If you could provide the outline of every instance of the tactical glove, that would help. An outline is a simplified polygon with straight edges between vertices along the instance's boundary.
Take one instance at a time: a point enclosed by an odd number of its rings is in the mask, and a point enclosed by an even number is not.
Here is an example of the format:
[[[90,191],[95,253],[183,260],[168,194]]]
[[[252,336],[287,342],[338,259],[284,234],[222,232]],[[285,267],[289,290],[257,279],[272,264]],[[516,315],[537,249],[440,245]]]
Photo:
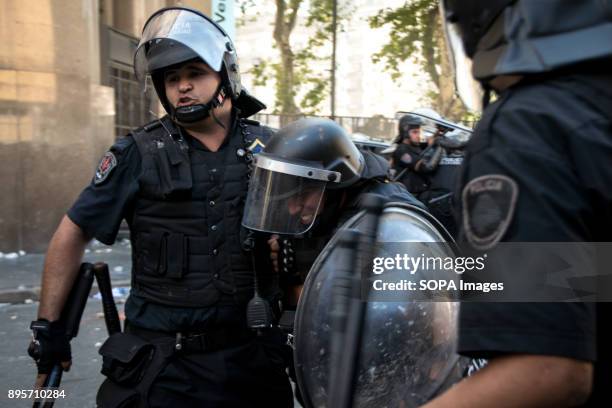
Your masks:
[[[46,374],[50,373],[54,365],[71,360],[71,348],[65,332],[65,326],[59,321],[50,322],[45,319],[40,319],[32,322],[30,327],[33,331],[33,338],[28,348],[28,353],[35,361],[37,365],[39,374]]]

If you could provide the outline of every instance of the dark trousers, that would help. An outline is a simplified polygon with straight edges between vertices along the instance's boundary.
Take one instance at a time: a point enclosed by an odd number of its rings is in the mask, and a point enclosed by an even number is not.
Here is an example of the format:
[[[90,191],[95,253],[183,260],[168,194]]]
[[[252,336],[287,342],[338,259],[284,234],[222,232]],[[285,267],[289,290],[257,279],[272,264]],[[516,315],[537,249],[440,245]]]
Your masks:
[[[152,385],[148,388],[146,402],[121,404],[118,390],[129,391],[111,384],[103,394],[111,398],[103,397],[101,406],[108,407],[123,406],[132,407],[200,407],[247,408],[252,407],[293,408],[293,394],[286,370],[292,357],[291,349],[284,342],[284,337],[279,330],[272,330],[263,336],[251,337],[239,343],[209,351],[197,352],[170,351],[164,367],[154,378]],[[127,325],[126,332],[151,342],[156,336]]]
[[[286,363],[285,357],[279,345],[267,344],[264,340],[257,338],[246,344],[209,353],[193,354],[174,354],[169,363],[156,379],[151,388],[148,401],[151,407],[174,407],[178,406],[193,407],[277,407],[281,408],[293,407],[293,396],[288,377],[285,371]]]

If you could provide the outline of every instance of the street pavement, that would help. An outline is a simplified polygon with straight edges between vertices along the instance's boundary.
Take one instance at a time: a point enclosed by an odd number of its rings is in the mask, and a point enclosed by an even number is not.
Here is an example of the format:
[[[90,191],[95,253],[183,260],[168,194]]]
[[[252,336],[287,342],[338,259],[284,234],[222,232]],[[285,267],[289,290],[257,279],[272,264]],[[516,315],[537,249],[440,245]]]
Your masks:
[[[8,390],[28,390],[33,388],[36,372],[36,366],[26,352],[31,334],[29,327],[30,322],[36,319],[41,276],[44,259],[44,254],[3,254],[0,258],[0,383],[2,387],[0,398],[0,407],[31,407],[33,400],[8,399]],[[101,358],[97,351],[107,336],[100,300],[93,296],[88,301],[77,338],[72,341],[73,365],[70,371],[64,373],[60,389],[65,390],[65,398],[56,400],[55,407],[78,408],[95,407],[95,394],[104,377],[100,374]],[[95,241],[87,247],[83,262],[106,262],[109,266],[115,297],[120,315],[123,316],[123,305],[129,284],[131,257],[130,241],[122,240],[110,247]],[[92,295],[97,291],[93,288]]]
[[[95,407],[95,397],[97,390],[104,377],[100,374],[101,360],[98,349],[107,337],[100,300],[91,298],[88,302],[82,318],[82,323],[77,337],[71,343],[73,358],[73,364],[71,370],[63,374],[60,389],[65,390],[65,398],[56,400],[55,407],[78,408]],[[26,352],[31,334],[29,323],[36,318],[38,302],[30,304],[3,305],[0,309],[0,383],[3,389],[0,398],[0,407],[31,407],[33,400],[21,399],[8,399],[8,390],[32,390],[36,374],[36,366]]]
[[[0,407],[31,407],[33,400],[8,398],[9,390],[32,390],[36,374],[36,367],[26,350],[31,337],[30,322],[36,319],[40,289],[40,282],[44,259],[44,254],[0,254],[0,385]],[[101,305],[94,282],[94,288],[83,315],[78,335],[71,343],[73,358],[73,365],[70,371],[64,373],[60,389],[65,390],[65,398],[56,400],[55,408],[80,408],[95,407],[95,398],[97,390],[104,378],[100,373],[102,360],[97,351],[107,336]],[[94,241],[89,245],[82,262],[104,262],[108,264],[113,288],[113,292],[120,316],[124,320],[123,307],[129,288],[131,261],[131,248],[128,240],[123,239],[110,246]],[[299,403],[294,399],[295,406],[300,407]]]

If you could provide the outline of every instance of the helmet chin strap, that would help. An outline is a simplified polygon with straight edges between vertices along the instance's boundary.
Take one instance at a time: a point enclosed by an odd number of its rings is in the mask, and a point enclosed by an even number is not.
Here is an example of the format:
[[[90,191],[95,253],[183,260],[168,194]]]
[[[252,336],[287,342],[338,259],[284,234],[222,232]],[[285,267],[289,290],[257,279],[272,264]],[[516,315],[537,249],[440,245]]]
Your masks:
[[[225,87],[220,83],[217,89],[210,101],[205,104],[201,104],[179,107],[174,110],[172,117],[173,120],[179,123],[185,124],[189,124],[201,121],[211,116],[221,127],[226,128],[216,117],[213,112],[215,108],[222,106],[226,98]]]

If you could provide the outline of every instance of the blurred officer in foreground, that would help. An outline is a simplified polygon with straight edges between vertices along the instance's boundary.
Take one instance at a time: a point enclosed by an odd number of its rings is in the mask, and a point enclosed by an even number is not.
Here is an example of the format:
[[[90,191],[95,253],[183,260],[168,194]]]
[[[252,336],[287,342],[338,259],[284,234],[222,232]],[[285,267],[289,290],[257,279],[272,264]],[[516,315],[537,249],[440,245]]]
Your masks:
[[[50,244],[45,263],[41,298],[38,317],[49,325],[49,332],[36,334],[46,352],[37,362],[42,378],[55,361],[70,362],[70,350],[57,320],[78,268],[86,244],[93,238],[110,245],[114,242],[122,218],[129,224],[133,255],[132,286],[125,308],[125,333],[113,335],[100,349],[104,362],[103,372],[108,378],[98,392],[97,405],[103,407],[128,406],[289,407],[293,405],[292,391],[285,370],[289,353],[274,328],[257,335],[247,325],[246,306],[254,291],[254,274],[251,256],[243,250],[242,217],[252,156],[262,147],[271,132],[245,118],[266,107],[241,88],[236,52],[231,40],[218,25],[197,11],[175,7],[157,11],[147,20],[135,58],[135,72],[142,82],[149,75],[167,115],[136,130],[116,143],[104,156],[91,183],[82,193],[62,221]],[[260,289],[272,297],[276,292],[267,243],[262,241],[263,266],[258,277]]]
[[[541,1],[461,1],[445,0],[444,9],[450,35],[457,28],[467,57],[472,58],[474,76],[488,92],[494,91],[499,97],[485,109],[467,149],[461,181],[460,238],[472,248],[484,251],[494,250],[500,242],[608,242],[612,240],[612,28],[612,0],[563,1],[559,0]],[[525,407],[610,406],[611,363],[610,303],[568,303],[461,303],[458,351],[466,356],[491,358],[489,365],[430,403],[426,407]],[[455,64],[464,61],[455,47]]]

